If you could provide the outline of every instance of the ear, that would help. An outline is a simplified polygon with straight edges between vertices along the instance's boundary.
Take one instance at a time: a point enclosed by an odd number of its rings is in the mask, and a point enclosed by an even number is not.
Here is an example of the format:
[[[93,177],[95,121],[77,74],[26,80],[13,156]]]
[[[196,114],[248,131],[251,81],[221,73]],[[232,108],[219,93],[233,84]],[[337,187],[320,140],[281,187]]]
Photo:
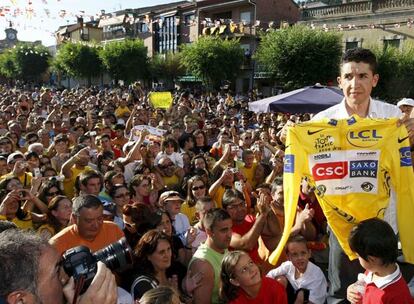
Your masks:
[[[375,87],[377,86],[379,79],[379,74],[374,74],[373,77],[372,86]]]
[[[14,291],[9,294],[6,298],[6,303],[11,304],[19,304],[32,303],[33,299],[33,295],[30,293],[26,291],[17,290],[19,291]]]
[[[341,89],[342,88],[341,85],[341,78],[339,75],[337,78],[338,85]]]
[[[367,261],[372,264],[375,265],[381,265],[383,264],[380,258],[368,255],[367,257]]]

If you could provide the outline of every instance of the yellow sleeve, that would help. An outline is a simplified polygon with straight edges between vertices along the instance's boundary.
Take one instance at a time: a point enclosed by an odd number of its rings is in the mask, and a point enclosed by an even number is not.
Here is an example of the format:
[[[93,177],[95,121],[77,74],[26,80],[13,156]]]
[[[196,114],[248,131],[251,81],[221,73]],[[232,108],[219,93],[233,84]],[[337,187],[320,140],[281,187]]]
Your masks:
[[[279,258],[290,235],[291,229],[293,226],[296,213],[298,199],[299,195],[301,179],[305,172],[306,157],[306,153],[304,152],[303,145],[300,144],[295,131],[300,132],[300,127],[290,127],[287,134],[284,164],[283,184],[284,190],[284,204],[285,222],[282,237],[276,249],[272,253],[269,258],[269,262],[274,265],[277,263]]]
[[[401,126],[398,138],[398,148],[394,150],[392,161],[393,170],[390,170],[391,180],[395,190],[397,198],[396,199],[397,219],[399,234],[405,260],[410,263],[414,263],[414,243],[412,240],[412,219],[414,219],[414,176],[411,155],[407,130],[404,126]],[[406,139],[404,140],[401,142],[401,139]]]

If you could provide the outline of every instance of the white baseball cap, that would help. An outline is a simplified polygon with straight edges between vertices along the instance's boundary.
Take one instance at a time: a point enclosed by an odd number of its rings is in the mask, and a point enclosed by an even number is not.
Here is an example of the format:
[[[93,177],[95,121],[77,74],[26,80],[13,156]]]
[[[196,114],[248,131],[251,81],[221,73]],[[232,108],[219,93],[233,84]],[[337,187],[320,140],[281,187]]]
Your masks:
[[[404,98],[398,102],[397,105],[399,107],[404,105],[408,105],[409,106],[414,107],[414,99],[410,98]]]

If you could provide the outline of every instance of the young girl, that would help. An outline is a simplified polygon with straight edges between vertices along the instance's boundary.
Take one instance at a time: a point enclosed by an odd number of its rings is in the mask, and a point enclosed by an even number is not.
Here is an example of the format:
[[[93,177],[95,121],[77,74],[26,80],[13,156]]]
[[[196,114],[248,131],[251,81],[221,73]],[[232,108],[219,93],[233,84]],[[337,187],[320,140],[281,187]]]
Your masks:
[[[179,149],[178,144],[176,140],[172,138],[167,138],[163,141],[162,146],[162,151],[159,152],[156,157],[154,161],[155,164],[158,164],[158,162],[163,156],[167,156],[177,167],[183,168],[184,164],[183,159],[180,153],[178,153]]]
[[[271,278],[276,279],[286,287],[289,300],[289,303],[305,303],[324,304],[327,294],[327,283],[324,275],[320,268],[308,260],[310,259],[311,252],[307,247],[306,239],[301,235],[296,235],[289,239],[286,246],[286,253],[289,261],[283,263],[278,267],[270,271],[266,276]]]
[[[233,251],[226,254],[221,265],[221,288],[220,293],[222,298],[226,303],[235,304],[239,304],[248,303],[253,304],[257,303],[264,304],[283,304],[287,303],[287,296],[283,286],[274,279],[262,276],[258,267],[251,259],[248,254],[242,251]]]

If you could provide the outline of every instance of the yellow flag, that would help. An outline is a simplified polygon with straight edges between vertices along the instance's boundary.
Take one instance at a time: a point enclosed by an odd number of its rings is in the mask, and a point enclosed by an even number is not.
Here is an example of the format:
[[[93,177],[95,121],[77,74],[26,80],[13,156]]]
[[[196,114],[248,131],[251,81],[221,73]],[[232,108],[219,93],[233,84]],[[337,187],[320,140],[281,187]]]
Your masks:
[[[149,99],[151,104],[153,108],[161,108],[166,109],[170,107],[171,107],[173,99],[171,93],[169,92],[153,92],[149,94]]]

